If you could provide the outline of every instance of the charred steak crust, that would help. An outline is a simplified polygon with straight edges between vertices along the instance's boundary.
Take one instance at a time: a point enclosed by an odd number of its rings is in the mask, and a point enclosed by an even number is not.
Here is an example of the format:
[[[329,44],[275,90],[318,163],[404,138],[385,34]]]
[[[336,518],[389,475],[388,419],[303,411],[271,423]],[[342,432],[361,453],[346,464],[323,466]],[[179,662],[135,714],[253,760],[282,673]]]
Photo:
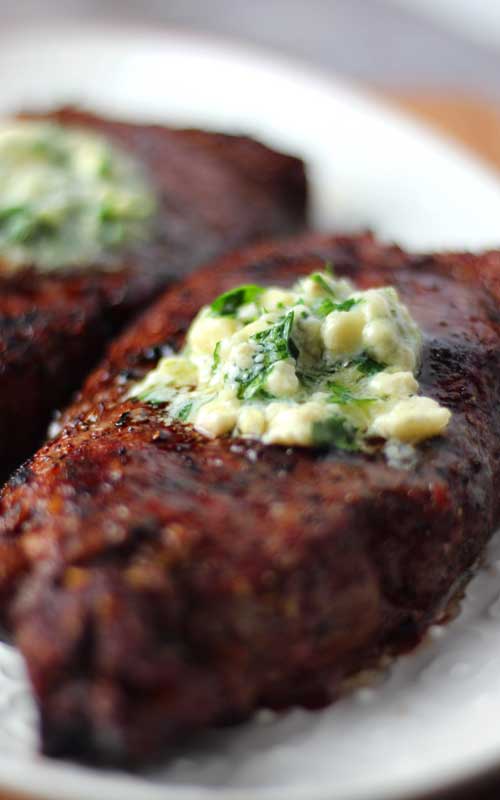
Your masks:
[[[472,567],[499,518],[500,368],[500,253],[415,257],[366,237],[310,236],[241,252],[197,273],[168,293],[112,346],[109,356],[87,381],[80,399],[63,415],[63,431],[16,474],[3,493],[0,506],[2,582],[9,625],[25,658],[40,709],[43,752],[107,762],[141,763],[203,726],[245,718],[261,704],[281,709],[297,702],[312,706],[334,699],[341,680],[391,648],[396,652],[416,642]],[[288,284],[327,261],[363,287],[394,283],[425,333],[421,390],[454,411],[447,435],[420,444],[417,467],[410,470],[392,468],[383,457],[268,446],[237,439],[207,440],[188,427],[162,422],[162,410],[124,399],[132,383],[155,363],[161,348],[177,350],[196,310],[219,293],[240,283]]]
[[[68,108],[38,118],[81,128],[88,128],[113,140],[144,163],[159,196],[159,208],[151,241],[123,254],[123,265],[112,272],[103,272],[96,263],[83,269],[42,275],[31,269],[9,275],[0,273],[0,369],[2,392],[0,399],[0,478],[7,476],[13,467],[33,452],[45,432],[51,412],[66,401],[102,353],[105,341],[134,313],[145,306],[173,277],[233,248],[270,235],[282,235],[300,230],[305,225],[306,189],[303,162],[271,150],[253,140],[243,137],[109,121]]]

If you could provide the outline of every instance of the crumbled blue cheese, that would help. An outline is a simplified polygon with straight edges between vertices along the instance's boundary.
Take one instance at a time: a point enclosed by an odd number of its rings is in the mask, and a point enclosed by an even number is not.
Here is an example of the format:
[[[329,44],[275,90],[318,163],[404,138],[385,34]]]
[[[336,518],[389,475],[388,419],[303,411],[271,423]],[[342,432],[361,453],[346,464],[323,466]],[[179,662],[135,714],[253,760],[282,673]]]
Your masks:
[[[129,394],[146,402],[165,403],[167,417],[191,424],[207,437],[227,435],[257,438],[268,444],[307,446],[335,446],[349,450],[366,448],[374,438],[411,446],[422,440],[445,432],[451,413],[430,398],[420,396],[416,376],[421,356],[421,332],[392,286],[359,291],[349,280],[335,278],[328,270],[305,277],[288,290],[280,287],[240,286],[218,297],[211,305],[202,308],[189,328],[184,349],[177,355],[164,358]]]
[[[112,268],[114,251],[148,238],[156,204],[155,194],[141,166],[128,154],[95,133],[52,123],[20,120],[0,124],[0,257],[3,271],[13,271],[28,265],[43,271],[74,267],[98,261]]]

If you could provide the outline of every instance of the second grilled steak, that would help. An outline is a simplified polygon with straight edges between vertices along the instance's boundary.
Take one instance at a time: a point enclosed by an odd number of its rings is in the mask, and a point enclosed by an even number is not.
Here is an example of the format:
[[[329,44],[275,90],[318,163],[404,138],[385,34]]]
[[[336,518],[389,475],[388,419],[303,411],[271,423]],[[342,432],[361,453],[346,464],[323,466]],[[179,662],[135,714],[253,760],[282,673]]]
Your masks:
[[[243,718],[260,706],[314,705],[333,699],[344,676],[371,664],[387,647],[397,650],[416,642],[469,573],[499,518],[500,424],[497,410],[500,394],[500,254],[413,257],[371,239],[312,236],[278,245],[262,246],[233,256],[195,275],[171,291],[113,345],[108,359],[87,381],[81,399],[63,415],[63,431],[15,475],[0,500],[2,579],[8,621],[26,661],[41,713],[43,751],[47,753],[110,762],[142,762],[204,726]],[[222,291],[246,283],[290,285],[296,278],[322,268],[326,260],[334,264],[337,275],[351,277],[360,288],[393,283],[424,332],[421,390],[453,410],[447,435],[418,444],[416,463],[407,468],[391,466],[383,455],[273,446],[236,438],[206,439],[189,426],[165,421],[164,409],[125,399],[131,385],[155,364],[161,348],[177,351],[196,311]]]
[[[45,431],[51,413],[67,399],[102,352],[105,341],[133,314],[146,305],[170,279],[219,254],[259,238],[300,230],[305,223],[306,189],[303,165],[299,160],[281,155],[248,138],[110,121],[66,108],[48,115],[30,118],[97,133],[132,155],[144,168],[157,195],[158,207],[149,239],[121,253],[111,272],[96,262],[42,274],[35,265],[11,272],[8,263],[0,264],[0,371],[2,391],[0,402],[0,479],[35,449]]]

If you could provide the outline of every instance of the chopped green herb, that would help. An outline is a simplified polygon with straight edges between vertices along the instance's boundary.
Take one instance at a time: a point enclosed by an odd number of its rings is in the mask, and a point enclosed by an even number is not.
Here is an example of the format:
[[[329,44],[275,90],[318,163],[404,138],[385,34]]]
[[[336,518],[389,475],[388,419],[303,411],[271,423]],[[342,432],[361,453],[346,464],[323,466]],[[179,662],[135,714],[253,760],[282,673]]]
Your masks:
[[[13,217],[20,214],[28,214],[28,207],[25,205],[17,205],[15,206],[8,206],[4,208],[0,209],[0,225],[3,225],[7,222]]]
[[[386,365],[379,363],[365,353],[363,353],[350,361],[348,366],[355,366],[363,376],[371,376],[381,371],[386,368]]]
[[[255,301],[264,291],[262,287],[255,285],[244,285],[228,291],[222,294],[213,301],[210,307],[213,312],[220,316],[234,316],[236,312],[241,306]]]
[[[346,300],[335,305],[335,310],[337,311],[346,312],[350,310],[355,306],[362,302],[362,298],[350,298]]]
[[[214,373],[218,368],[220,364],[220,351],[221,343],[219,340],[215,346],[213,353],[212,373]]]
[[[257,342],[257,350],[253,360],[252,367],[241,372],[240,376],[236,379],[239,385],[237,395],[241,399],[251,399],[257,396],[270,398],[270,395],[263,389],[266,379],[274,364],[290,357],[297,358],[299,352],[291,335],[294,319],[294,312],[290,311],[287,315],[270,327],[253,335],[252,339]]]
[[[325,298],[316,306],[314,310],[317,316],[324,318],[334,310],[336,305],[330,298]]]
[[[334,291],[321,273],[317,272],[310,275],[311,280],[312,280],[318,285],[328,294],[333,295]]]
[[[271,399],[272,395],[265,390],[265,383],[268,376],[272,369],[272,366],[262,370],[258,370],[255,372],[249,371],[254,377],[249,380],[239,382],[239,386],[237,396],[241,399],[249,400],[252,399]]]
[[[16,206],[11,206],[0,210],[0,227],[5,240],[9,243],[18,243],[28,240],[33,231],[34,223],[34,218],[27,205],[20,205]]]
[[[330,277],[334,277],[334,270],[333,263],[330,261],[326,261],[324,266],[324,270]]]
[[[182,421],[186,421],[190,414],[192,409],[193,403],[189,402],[182,406],[179,410],[176,415],[177,419]]]
[[[277,323],[266,329],[255,334],[251,338],[258,343],[260,353],[264,354],[264,366],[268,366],[277,361],[290,357],[298,357],[298,350],[291,336],[294,319],[294,312],[290,311],[286,316],[280,319]]]
[[[117,208],[116,205],[108,201],[104,201],[101,205],[98,212],[99,216],[99,221],[105,223],[110,222],[114,222],[115,220],[120,218],[120,213]]]
[[[340,416],[332,416],[324,420],[315,422],[312,426],[312,440],[315,447],[333,447],[347,451],[354,451],[359,449],[356,442],[356,429]]]
[[[335,303],[330,298],[326,298],[321,301],[315,309],[316,315],[322,318],[326,317],[329,314],[334,311],[347,312],[357,305],[361,302],[361,298],[351,298],[339,303]]]
[[[328,376],[334,376],[343,366],[341,362],[331,363],[329,364],[324,362],[317,366],[309,366],[305,369],[300,367],[296,370],[297,377],[302,384],[312,391],[312,387],[325,381]]]
[[[249,399],[257,397],[263,389],[267,375],[267,371],[262,368],[262,364],[256,364],[255,361],[251,368],[242,371],[236,379],[238,385],[237,390],[237,397],[240,399]]]
[[[113,169],[112,160],[109,153],[103,156],[98,166],[97,172],[99,177],[106,179],[111,178],[113,173]]]
[[[237,390],[237,397],[240,399],[250,399],[258,395],[263,388],[268,372],[264,369],[262,364],[258,364],[254,362],[252,367],[242,371],[236,379],[238,385]]]
[[[23,209],[20,208],[18,212],[11,215],[5,228],[5,237],[8,242],[13,244],[34,243],[44,237],[49,236],[54,233],[54,227],[48,221],[39,216],[38,217],[30,213],[26,207]]]
[[[54,165],[61,166],[66,165],[68,160],[68,155],[57,141],[52,141],[46,137],[32,143],[31,152],[35,157],[52,162]]]
[[[342,384],[337,382],[331,382],[327,384],[330,394],[328,398],[330,402],[340,405],[354,404],[361,405],[368,404],[375,401],[376,398],[364,397],[355,396],[349,388]]]

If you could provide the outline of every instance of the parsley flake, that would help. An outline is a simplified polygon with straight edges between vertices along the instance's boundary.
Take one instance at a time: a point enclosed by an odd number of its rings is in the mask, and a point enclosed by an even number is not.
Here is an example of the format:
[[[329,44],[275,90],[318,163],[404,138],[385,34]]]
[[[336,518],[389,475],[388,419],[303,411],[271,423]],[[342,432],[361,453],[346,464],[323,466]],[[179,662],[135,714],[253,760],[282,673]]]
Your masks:
[[[365,353],[362,354],[354,358],[349,362],[349,366],[355,366],[362,375],[369,376],[376,374],[386,368],[386,365],[380,363],[375,360]]]
[[[329,298],[326,298],[320,302],[315,309],[315,314],[321,318],[327,317],[332,311],[346,312],[350,311],[355,306],[361,302],[361,298],[350,298],[342,302],[336,303]]]
[[[239,308],[243,305],[253,302],[263,293],[264,289],[257,285],[250,284],[234,288],[218,296],[212,303],[210,307],[213,313],[220,316],[234,316]]]
[[[298,358],[299,351],[292,337],[292,331],[295,313],[291,311],[276,323],[268,328],[255,334],[251,337],[257,344],[256,352],[254,356],[252,366],[248,369],[242,371],[236,380],[239,385],[237,395],[241,399],[251,399],[256,397],[267,398],[271,396],[266,391],[264,387],[265,382],[274,365],[278,362],[291,357]]]
[[[333,415],[327,419],[315,422],[312,426],[312,440],[314,446],[324,448],[332,447],[346,451],[354,451],[359,449],[356,440],[356,429],[340,416]]]
[[[330,382],[328,385],[329,396],[328,401],[340,405],[356,404],[361,406],[375,401],[376,398],[356,396],[348,387],[338,382]]]
[[[192,409],[193,404],[192,402],[188,402],[182,406],[176,414],[176,418],[182,421],[186,421],[190,414]]]
[[[324,291],[329,295],[333,295],[334,291],[325,278],[321,273],[317,272],[310,275],[310,279],[316,283]]]
[[[214,374],[218,368],[220,364],[220,351],[221,343],[222,342],[218,341],[215,346],[213,353],[213,359],[212,366],[211,370]]]

